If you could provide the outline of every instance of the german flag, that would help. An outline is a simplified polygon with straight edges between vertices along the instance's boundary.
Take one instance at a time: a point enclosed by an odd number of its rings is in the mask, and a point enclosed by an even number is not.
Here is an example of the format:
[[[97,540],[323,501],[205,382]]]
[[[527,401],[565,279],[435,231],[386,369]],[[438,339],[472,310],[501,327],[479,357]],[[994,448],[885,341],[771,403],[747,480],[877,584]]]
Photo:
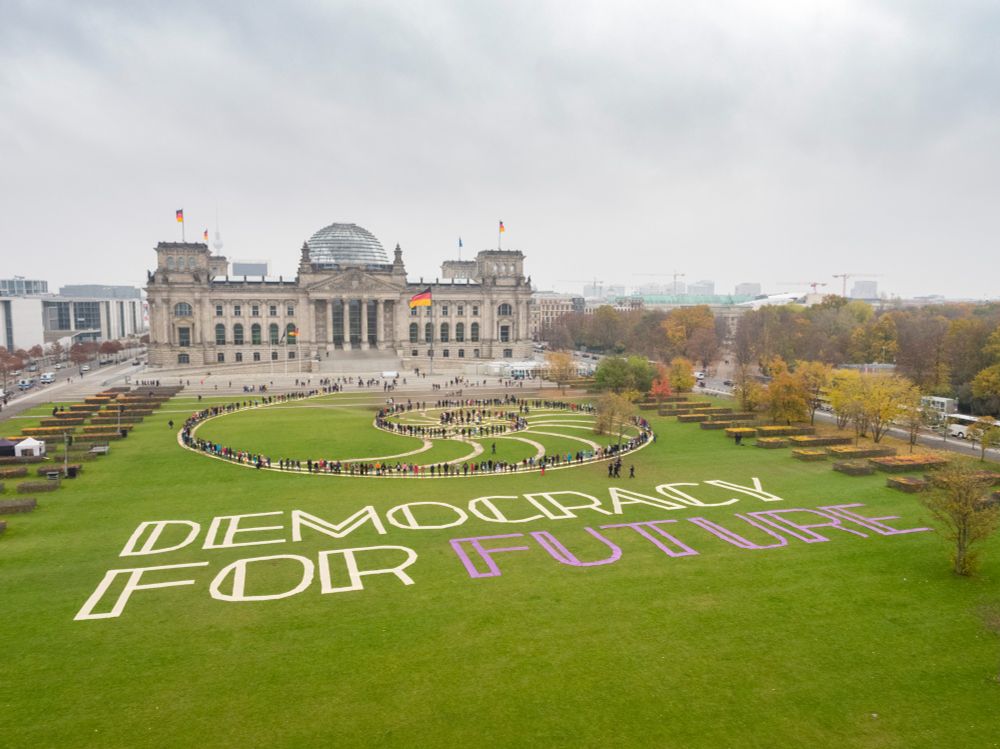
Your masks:
[[[409,301],[409,306],[411,309],[417,307],[429,307],[432,303],[431,288],[429,287],[411,297]]]
[[[176,221],[179,223],[183,223],[184,221],[183,209],[179,209],[175,211],[176,217]]]

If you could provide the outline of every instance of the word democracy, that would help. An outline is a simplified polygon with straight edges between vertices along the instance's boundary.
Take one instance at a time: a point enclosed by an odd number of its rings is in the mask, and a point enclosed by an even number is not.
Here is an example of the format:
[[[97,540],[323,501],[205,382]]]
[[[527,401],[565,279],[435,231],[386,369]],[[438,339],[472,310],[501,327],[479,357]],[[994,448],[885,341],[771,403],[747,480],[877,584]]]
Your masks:
[[[462,525],[471,518],[491,523],[516,524],[577,518],[583,513],[609,518],[622,515],[625,508],[636,505],[666,510],[728,506],[740,501],[740,495],[768,503],[784,500],[765,490],[755,476],[748,486],[721,480],[659,484],[652,495],[609,486],[607,501],[578,491],[553,491],[511,495],[491,495],[472,499],[463,507],[443,502],[417,501],[394,506],[381,515],[371,504],[336,522],[296,509],[288,511],[287,526],[274,520],[282,511],[212,517],[203,536],[201,524],[192,520],[161,520],[140,522],[120,553],[120,557],[145,557],[183,550],[201,540],[200,549],[206,551],[303,541],[306,533],[340,540],[364,526],[383,536],[389,527],[405,531],[439,530]],[[309,589],[318,575],[320,594],[364,590],[364,576],[391,575],[407,586],[415,582],[406,570],[418,560],[417,552],[400,544],[321,550],[315,562],[310,557],[286,553],[240,559],[223,567],[208,584],[211,598],[229,603],[284,599]],[[676,534],[676,518],[641,521],[602,523],[582,530],[600,546],[594,559],[592,541],[584,541],[591,553],[586,562],[548,530],[455,538],[448,542],[470,579],[501,576],[497,556],[530,550],[529,541],[561,565],[592,568],[617,562],[622,556],[623,534],[639,539],[669,557],[697,556],[699,552]],[[830,540],[816,530],[822,527],[861,537],[898,535],[932,530],[928,528],[899,529],[884,522],[897,517],[868,517],[855,510],[861,504],[828,505],[815,509],[781,509],[737,514],[732,517],[769,538],[764,544],[756,543],[727,525],[701,517],[685,518],[686,522],[712,537],[744,550],[776,549],[792,542],[816,543]],[[134,592],[197,584],[192,569],[210,566],[208,561],[110,569],[77,614],[75,620],[118,618]],[[285,590],[263,594],[248,594],[248,573],[260,563],[266,568],[278,564],[290,568],[295,584]],[[725,490],[725,498],[713,498],[702,486]],[[518,538],[518,545],[505,545]]]

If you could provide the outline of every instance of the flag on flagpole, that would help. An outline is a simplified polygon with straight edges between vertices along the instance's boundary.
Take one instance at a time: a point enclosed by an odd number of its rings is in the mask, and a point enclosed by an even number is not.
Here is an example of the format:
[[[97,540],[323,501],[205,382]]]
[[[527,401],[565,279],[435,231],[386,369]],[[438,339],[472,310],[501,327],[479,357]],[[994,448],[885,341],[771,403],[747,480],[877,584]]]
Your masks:
[[[203,232],[203,240],[208,243],[209,237],[209,233],[207,227]]]
[[[409,301],[409,306],[411,309],[417,307],[427,307],[431,306],[432,302],[431,288],[427,287],[425,290],[418,293],[411,297]]]
[[[503,233],[505,230],[504,224],[502,220],[500,221],[499,222],[499,232]]]
[[[183,209],[179,209],[177,210],[176,211],[176,221],[179,223],[183,223],[184,221]]]
[[[461,249],[463,247],[463,243],[461,237],[459,237],[458,240],[458,247]]]

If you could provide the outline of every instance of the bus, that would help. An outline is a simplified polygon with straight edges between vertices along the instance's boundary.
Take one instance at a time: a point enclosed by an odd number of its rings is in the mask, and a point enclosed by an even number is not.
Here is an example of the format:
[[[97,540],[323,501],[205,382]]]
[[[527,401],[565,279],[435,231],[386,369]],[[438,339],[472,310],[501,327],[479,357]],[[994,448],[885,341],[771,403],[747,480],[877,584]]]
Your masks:
[[[956,437],[960,439],[972,439],[975,433],[974,426],[978,421],[980,417],[971,416],[957,413],[952,413],[947,416],[947,436]],[[1000,421],[996,421],[995,425],[1000,427]]]

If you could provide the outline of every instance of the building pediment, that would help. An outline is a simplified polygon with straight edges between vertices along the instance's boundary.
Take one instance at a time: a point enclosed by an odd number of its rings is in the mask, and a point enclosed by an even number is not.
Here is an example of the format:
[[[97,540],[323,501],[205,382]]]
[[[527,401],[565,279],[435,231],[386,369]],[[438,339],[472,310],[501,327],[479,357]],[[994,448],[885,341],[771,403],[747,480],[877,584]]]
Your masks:
[[[355,294],[389,292],[395,294],[399,293],[404,283],[394,282],[389,278],[372,274],[360,269],[347,269],[325,277],[321,277],[314,279],[305,279],[304,290],[311,296],[330,294]]]

